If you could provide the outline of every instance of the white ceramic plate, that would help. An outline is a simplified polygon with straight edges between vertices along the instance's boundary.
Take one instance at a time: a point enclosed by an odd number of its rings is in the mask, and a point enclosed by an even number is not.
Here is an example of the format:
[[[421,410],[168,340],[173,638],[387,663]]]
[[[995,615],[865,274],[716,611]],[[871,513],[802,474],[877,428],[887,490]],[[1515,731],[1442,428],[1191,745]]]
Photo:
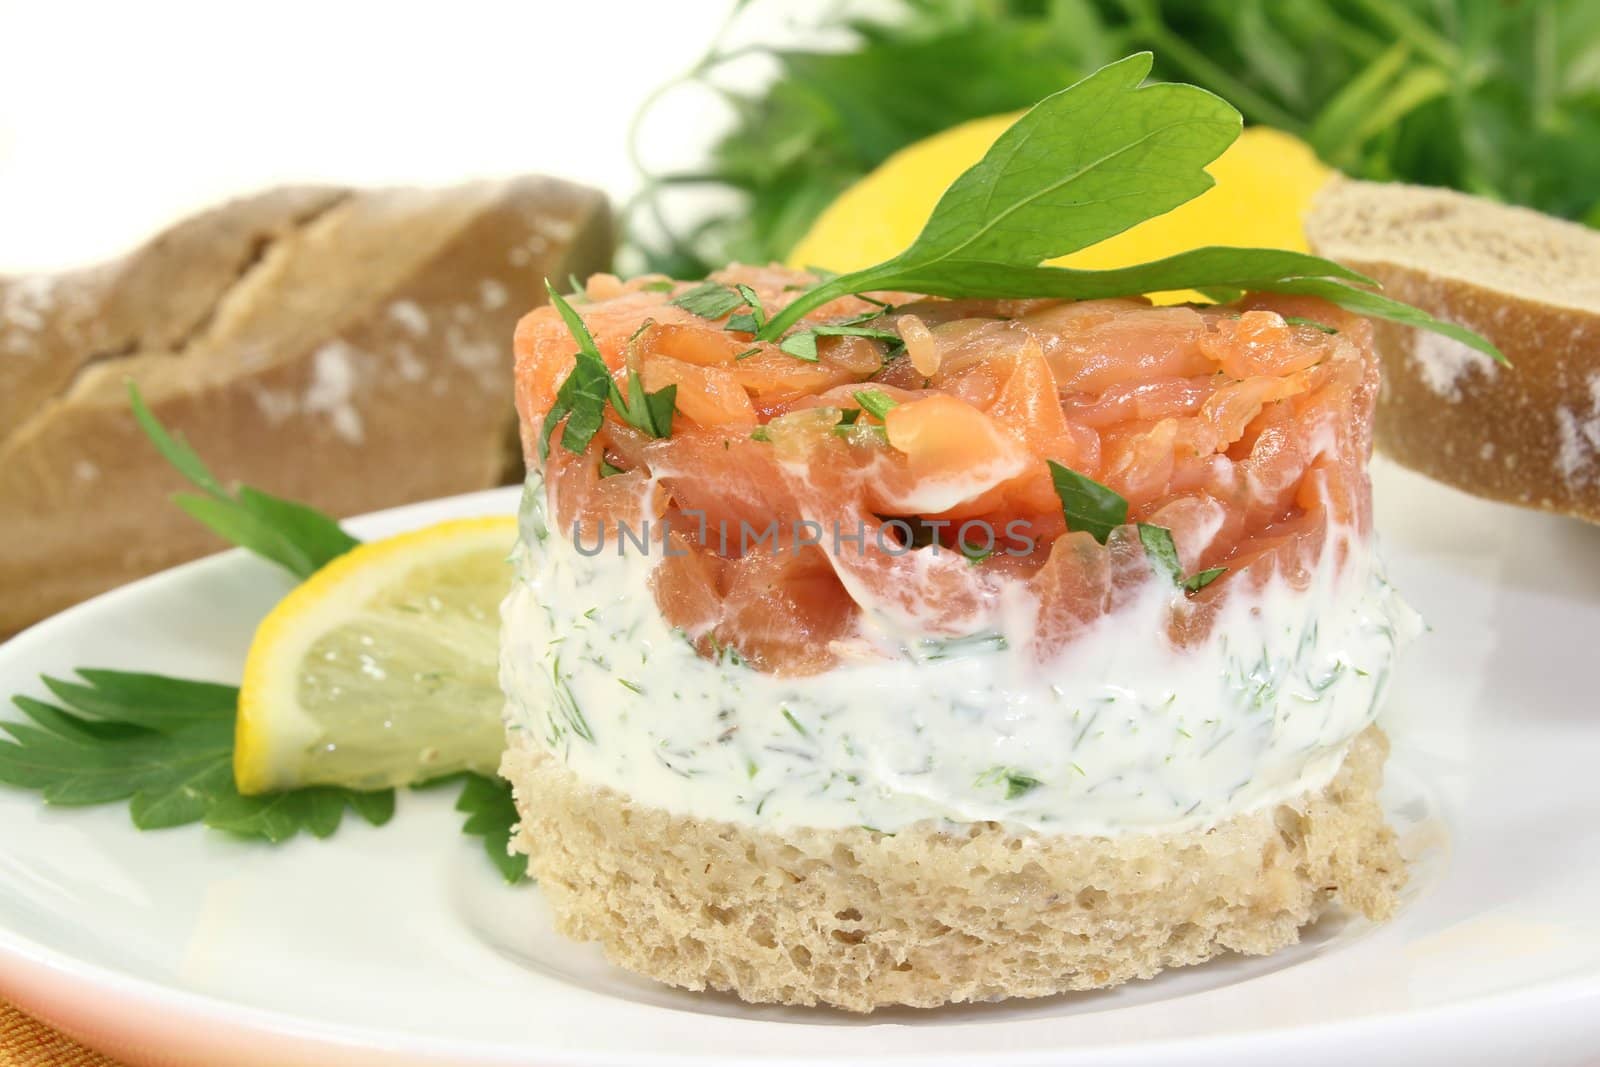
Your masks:
[[[1302,944],[1267,959],[1228,958],[1102,993],[927,1012],[893,1011],[870,1015],[749,1007],[727,997],[672,991],[608,967],[594,947],[568,943],[551,932],[537,889],[502,886],[441,795],[404,795],[394,823],[380,830],[348,822],[333,839],[269,848],[195,828],[139,834],[123,809],[46,810],[33,795],[0,788],[0,993],[89,1043],[139,1065],[707,1063],[867,1060],[957,1063],[1294,1062],[1593,1063],[1600,1052],[1600,717],[1592,681],[1600,653],[1600,528],[1481,503],[1380,463],[1377,509],[1394,580],[1434,626],[1402,666],[1388,712],[1394,747],[1386,798],[1415,863],[1402,914],[1382,928],[1335,917],[1310,930]],[[289,586],[270,566],[232,552],[159,575],[67,612],[0,647],[0,693],[39,693],[37,674],[99,665],[236,681],[253,624]],[[368,538],[457,515],[513,510],[511,490],[401,508],[353,524]]]

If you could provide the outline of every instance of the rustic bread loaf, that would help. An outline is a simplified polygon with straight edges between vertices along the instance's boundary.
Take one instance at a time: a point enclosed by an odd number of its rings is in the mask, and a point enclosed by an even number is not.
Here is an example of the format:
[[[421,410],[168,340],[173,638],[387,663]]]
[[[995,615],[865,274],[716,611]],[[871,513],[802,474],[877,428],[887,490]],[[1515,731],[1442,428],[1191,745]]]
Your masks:
[[[191,441],[225,482],[236,480],[343,515],[491,486],[521,477],[511,393],[511,337],[520,314],[543,299],[543,281],[605,268],[613,246],[609,209],[596,191],[545,178],[523,178],[437,190],[286,188],[230,203],[182,222],[120,261],[67,275],[0,278],[0,635],[105,589],[223,546],[168,502],[182,483],[143,438],[127,410],[126,380],[137,382],[156,415]]]
[[[1313,250],[1376,278],[1389,295],[1482,333],[1496,344],[1514,365],[1504,368],[1451,338],[1375,320],[1375,345],[1383,361],[1383,384],[1375,415],[1378,448],[1408,467],[1479,496],[1600,521],[1600,232],[1581,225],[1443,189],[1339,180],[1318,194],[1306,223]]]
[[[513,846],[525,854],[562,933],[598,942],[613,962],[684,989],[733,991],[746,1000],[869,1011],[889,1004],[921,1007],[1108,987],[1232,951],[1264,955],[1289,944],[1335,900],[1375,920],[1391,915],[1407,873],[1377,797],[1389,743],[1375,726],[1352,743],[1340,772],[1327,786],[1275,807],[1238,815],[1208,830],[1104,837],[1047,836],[990,822],[960,826],[919,824],[888,835],[867,828],[771,830],[685,817],[582,782],[536,741],[513,730],[501,772],[513,785],[522,822]]]

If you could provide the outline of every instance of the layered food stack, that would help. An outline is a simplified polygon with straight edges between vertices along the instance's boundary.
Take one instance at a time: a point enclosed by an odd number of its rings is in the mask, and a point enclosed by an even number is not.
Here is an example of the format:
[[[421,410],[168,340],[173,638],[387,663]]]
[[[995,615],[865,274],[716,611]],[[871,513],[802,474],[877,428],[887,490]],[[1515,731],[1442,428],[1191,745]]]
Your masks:
[[[1404,869],[1376,799],[1386,742],[1373,724],[1395,650],[1413,622],[1373,559],[1366,466],[1377,378],[1367,322],[1313,298],[1254,296],[1224,306],[1155,308],[1140,300],[978,301],[879,292],[817,306],[781,342],[753,340],[731,316],[774,314],[817,279],[776,269],[731,268],[702,285],[595,277],[569,308],[534,311],[517,331],[518,399],[529,466],[516,585],[504,609],[502,668],[512,746],[502,771],[516,786],[524,848],[562,927],[630,968],[685,987],[731,989],[747,999],[868,1009],[1109,986],[1231,949],[1265,953],[1288,943],[1336,897],[1374,918],[1391,911]],[[575,408],[575,352],[590,339],[619,393],[601,419]]]

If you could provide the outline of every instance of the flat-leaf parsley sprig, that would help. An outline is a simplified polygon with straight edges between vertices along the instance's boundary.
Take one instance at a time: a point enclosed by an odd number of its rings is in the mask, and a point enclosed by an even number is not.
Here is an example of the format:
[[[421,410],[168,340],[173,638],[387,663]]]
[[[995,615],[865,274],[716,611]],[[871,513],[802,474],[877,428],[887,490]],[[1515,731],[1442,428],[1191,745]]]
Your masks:
[[[235,787],[232,766],[237,688],[143,673],[78,669],[79,682],[46,676],[43,681],[59,704],[18,695],[12,701],[29,721],[0,723],[10,740],[0,741],[0,782],[39,791],[48,804],[78,806],[128,801],[133,824],[140,829],[160,829],[199,822],[243,836],[281,843],[303,831],[324,838],[336,831],[347,808],[375,826],[390,820],[396,803],[393,790],[365,792],[333,787],[317,787],[259,796],[242,796]]]
[[[169,433],[149,410],[136,386],[131,381],[128,387],[130,405],[136,421],[163,457],[201,493],[176,495],[173,500],[178,507],[228,541],[283,567],[302,580],[359,544],[333,518],[313,508],[267,494],[249,486],[240,486],[232,493],[221,484],[187,442]]]
[[[1243,121],[1231,104],[1201,89],[1184,84],[1142,84],[1153,64],[1147,51],[1117,61],[1037,104],[998,138],[988,152],[945,191],[919,236],[906,251],[874,266],[823,279],[769,318],[755,336],[776,342],[812,310],[843,296],[882,291],[910,291],[945,297],[1090,299],[1183,289],[1239,291],[1256,290],[1318,297],[1362,315],[1387,319],[1444,334],[1504,362],[1499,349],[1478,334],[1378,293],[1374,280],[1324,258],[1284,250],[1208,246],[1138,265],[1103,271],[1043,266],[1042,262],[1081,250],[1193,199],[1215,184],[1205,168],[1238,137]]]
[[[618,388],[591,332],[573,306],[546,281],[549,302],[555,307],[578,346],[573,367],[557,392],[555,401],[543,420],[538,446],[541,460],[548,455],[549,441],[563,418],[567,420],[559,443],[570,452],[582,455],[604,422],[604,410],[608,401],[626,423],[656,439],[670,436],[675,408],[676,384],[647,394],[636,368],[629,366],[626,377],[626,394]]]
[[[1052,460],[1047,462],[1068,529],[1086,532],[1104,545],[1114,529],[1127,523],[1129,505],[1126,499],[1109,487]],[[1156,524],[1138,522],[1135,526],[1146,555],[1154,569],[1167,576],[1186,593],[1197,593],[1227,573],[1227,567],[1214,567],[1185,576],[1170,529]]]
[[[134,826],[145,831],[199,823],[240,836],[279,843],[304,832],[320,838],[335,833],[349,810],[376,827],[388,823],[395,809],[395,790],[362,791],[319,785],[251,797],[238,793],[232,770],[238,690],[235,686],[139,672],[78,668],[76,680],[47,676],[41,678],[53,701],[19,694],[11,698],[24,721],[0,720],[0,784],[36,791],[49,805],[80,806],[127,802]],[[229,492],[188,444],[163,428],[130,382],[130,404],[136,420],[160,452],[201,493],[177,495],[178,506],[228,540],[304,578],[359,544],[330,515],[243,485]],[[462,831],[483,839],[487,856],[509,882],[524,878],[522,861],[504,852],[517,817],[508,782],[468,772],[447,780],[464,783],[456,807],[469,816]]]

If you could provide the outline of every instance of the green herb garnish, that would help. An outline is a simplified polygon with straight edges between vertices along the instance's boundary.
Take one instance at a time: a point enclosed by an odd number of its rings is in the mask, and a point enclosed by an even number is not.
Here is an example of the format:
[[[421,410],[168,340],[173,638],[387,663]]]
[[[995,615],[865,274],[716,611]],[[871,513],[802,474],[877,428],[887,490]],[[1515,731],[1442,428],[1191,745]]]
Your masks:
[[[699,317],[718,320],[746,303],[744,297],[732,287],[714,281],[705,281],[680,295],[670,302],[674,305],[680,307]]]
[[[1182,581],[1183,588],[1188,592],[1197,592],[1221,577],[1227,572],[1228,568],[1218,566],[1201,571],[1189,576]]]
[[[496,776],[469,773],[464,775],[464,784],[455,806],[456,810],[469,816],[463,825],[463,833],[482,838],[486,855],[500,872],[507,883],[517,883],[528,879],[526,856],[509,852],[511,834],[519,819],[510,783]]]
[[[735,287],[748,311],[730,317],[725,327],[727,331],[755,334],[763,327],[766,321],[766,314],[759,297],[752,288],[744,284],[740,284]]]
[[[481,838],[485,854],[509,885],[529,880],[526,857],[509,851],[511,835],[519,820],[511,785],[503,779],[470,772],[463,772],[414,787],[418,789],[427,789],[457,781],[461,782],[461,791],[454,806],[456,811],[468,815],[462,827],[463,834]]]
[[[127,383],[130,406],[138,424],[168,463],[204,494],[179,494],[173,498],[177,506],[227,540],[280,565],[302,579],[359,543],[345,532],[335,520],[316,510],[243,485],[229,493],[185,440],[168,432],[149,410],[134,382]]]
[[[756,336],[777,341],[810,311],[840,297],[862,292],[900,289],[948,297],[1049,297],[1071,299],[1133,295],[1162,290],[1219,287],[1317,296],[1354,311],[1440,332],[1502,361],[1499,350],[1480,335],[1357,285],[1377,285],[1371,279],[1331,261],[1286,250],[1208,247],[1125,268],[1096,271],[1042,266],[1041,262],[1080,250],[1189,201],[1213,186],[1205,168],[1237,137],[1243,122],[1233,106],[1203,90],[1180,84],[1141,84],[1151,68],[1151,54],[1140,53],[1107,65],[1083,80],[1040,101],[945,191],[923,230],[908,249],[885,262],[818,283],[772,317]],[[784,349],[803,359],[815,351],[815,338]]]
[[[1068,528],[1088,532],[1101,544],[1105,544],[1112,530],[1126,522],[1129,508],[1126,499],[1114,490],[1054,461],[1047,461]],[[1137,523],[1136,528],[1147,556],[1157,570],[1167,575],[1188,592],[1198,592],[1227,572],[1227,567],[1214,567],[1186,577],[1169,529],[1155,524]]]
[[[1187,592],[1197,592],[1227,572],[1227,567],[1215,567],[1184,577],[1182,567],[1170,530],[1162,526],[1140,522],[1136,527],[1147,556],[1157,570],[1167,575]]]
[[[1086,531],[1103,545],[1114,528],[1127,522],[1128,502],[1113,490],[1052,460],[1048,464],[1056,493],[1062,504],[1063,514],[1069,529]]]
[[[767,316],[759,296],[749,285],[741,283],[733,286],[707,280],[671,302],[700,317],[717,320],[742,307],[748,310],[730,316],[724,327],[726,331],[756,334],[766,325]],[[751,355],[760,349],[751,349]]]
[[[551,304],[555,307],[578,344],[573,370],[564,379],[553,404],[543,420],[539,442],[540,459],[547,458],[550,438],[564,417],[567,421],[561,437],[561,445],[572,453],[582,454],[603,423],[605,404],[613,387],[609,369],[581,318],[547,280],[546,289]]]
[[[805,727],[801,724],[787,707],[783,707],[781,710],[782,715],[793,729],[803,737],[810,737],[809,733]]]
[[[885,419],[887,412],[897,406],[899,402],[880,390],[872,389],[864,389],[853,392],[853,397],[862,409],[881,421]]]
[[[1147,556],[1155,567],[1172,577],[1174,581],[1181,581],[1182,567],[1171,533],[1166,527],[1145,523],[1138,523],[1137,530]]]
[[[1005,784],[1005,800],[1014,800],[1043,784],[1039,778],[1004,767],[995,767],[981,774],[974,784],[980,787],[993,784]]]
[[[618,389],[592,335],[572,306],[546,282],[547,293],[578,346],[573,369],[560,386],[555,402],[541,424],[540,457],[547,457],[549,440],[562,418],[568,419],[560,441],[564,448],[577,454],[583,454],[603,423],[607,400],[626,423],[656,438],[670,436],[675,406],[676,385],[670,385],[653,393],[646,393],[637,370],[630,366],[626,379],[626,396]]]
[[[646,393],[640,375],[630,367],[627,377],[628,396],[625,402],[613,383],[611,390],[611,402],[626,423],[656,438],[670,437],[675,409],[676,383],[651,393]]]
[[[969,544],[964,538],[957,541],[957,549],[968,561],[974,564],[979,564],[993,556],[995,550],[992,546],[985,548]]]
[[[519,820],[510,783],[500,778],[464,771],[425,781],[411,787],[414,792],[431,792],[459,784],[461,789],[454,806],[456,811],[469,815],[462,826],[462,834],[481,838],[486,856],[509,885],[528,880],[526,857],[510,853],[508,848],[512,833]]]
[[[895,345],[901,344],[901,337],[895,332],[846,323],[813,325],[802,331],[797,331],[784,338],[779,346],[783,352],[813,363],[818,359],[817,344],[818,338],[832,336],[851,336],[886,342]],[[883,313],[878,311],[865,318],[875,318]]]
[[[1310,327],[1330,335],[1335,335],[1340,332],[1337,328],[1321,322],[1300,316],[1287,316],[1284,320],[1286,324]]]
[[[813,330],[791,334],[779,343],[780,350],[798,359],[808,362],[817,362],[819,358],[817,347],[817,335]]]
[[[374,825],[386,823],[394,812],[394,790],[366,792],[330,787],[316,787],[262,796],[244,797],[235,788],[232,772],[236,687],[142,673],[79,669],[80,682],[44,677],[59,705],[19,695],[12,702],[31,722],[0,722],[10,740],[0,740],[0,783],[40,792],[47,804],[81,806],[128,801],[133,823],[139,829],[161,829],[200,822],[242,836],[282,842],[303,831],[325,838],[337,829],[347,807]]]

